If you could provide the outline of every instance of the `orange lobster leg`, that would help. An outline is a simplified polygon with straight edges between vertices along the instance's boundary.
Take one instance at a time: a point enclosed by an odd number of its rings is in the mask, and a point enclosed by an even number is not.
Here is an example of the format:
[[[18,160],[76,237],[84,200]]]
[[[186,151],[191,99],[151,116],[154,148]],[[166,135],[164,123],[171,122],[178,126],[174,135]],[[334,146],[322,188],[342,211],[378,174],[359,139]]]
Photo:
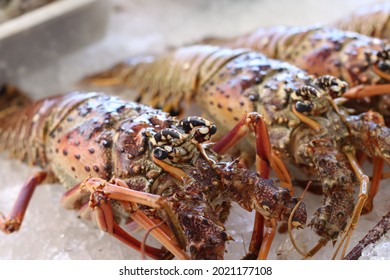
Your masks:
[[[390,93],[390,84],[385,84],[381,85],[359,85],[352,88],[343,94],[343,97],[350,99],[354,99],[361,98],[376,96],[382,95]]]
[[[274,170],[278,177],[290,191],[290,193],[293,193],[291,178],[286,167],[279,157],[272,152],[267,131],[266,125],[262,117],[257,113],[252,112],[244,115],[240,121],[224,136],[213,146],[213,150],[222,155],[247,135],[250,130],[254,131],[256,139],[256,162],[257,170],[263,178],[268,178],[271,168]]]
[[[88,195],[90,193],[84,192],[82,192],[80,188],[81,184],[77,184],[77,185],[70,189],[66,191],[63,195],[61,199],[61,205],[66,209],[72,210],[74,209],[78,209],[79,211],[79,217],[85,220],[91,220],[91,212],[87,201]]]
[[[293,192],[291,179],[287,170],[282,161],[277,156],[272,154],[267,128],[265,123],[261,116],[257,113],[249,113],[244,115],[235,127],[215,144],[213,148],[217,153],[224,153],[249,133],[250,130],[254,131],[256,139],[256,167],[259,174],[264,178],[269,178],[271,167],[274,169],[280,179],[286,183],[291,193]],[[272,220],[266,223],[271,227],[267,226],[264,234],[264,218],[260,213],[256,212],[255,216],[254,227],[249,247],[249,251],[246,258],[252,258],[255,256],[260,259],[266,259],[273,239],[275,235],[276,227],[276,221]]]
[[[373,205],[373,200],[378,191],[380,182],[383,178],[384,179],[388,178],[390,173],[384,172],[383,174],[384,163],[384,159],[383,159],[379,157],[374,157],[373,160],[373,174],[371,178],[371,182],[368,194],[368,197],[363,208],[362,213],[368,213],[372,211]],[[362,154],[358,154],[357,161],[360,167],[363,163],[366,157],[367,157],[366,154],[360,153]]]
[[[368,196],[368,192],[369,178],[363,172],[360,168],[354,155],[353,151],[348,150],[345,153],[358,179],[360,183],[360,190],[359,192],[358,201],[356,205],[350,221],[346,228],[345,233],[339,243],[333,255],[332,259],[335,259],[338,253],[339,249],[343,246],[343,250],[341,256],[342,260],[345,256],[348,245],[353,232],[358,222],[365,202]]]
[[[115,179],[115,185],[99,178],[90,178],[83,183],[80,187],[91,192],[90,205],[94,212],[97,224],[102,230],[107,232],[131,247],[141,252],[145,247],[145,253],[152,258],[162,258],[162,250],[147,246],[143,247],[141,243],[124,230],[114,221],[111,206],[108,202],[111,199],[117,200],[122,206],[134,212],[129,216],[142,227],[147,230],[154,229],[150,232],[156,239],[179,259],[189,259],[189,257],[176,243],[176,241],[167,236],[164,231],[158,228],[155,223],[142,212],[138,208],[136,204],[140,204],[157,209],[161,209],[165,211],[168,217],[170,217],[170,211],[163,198],[157,195],[136,191],[124,186],[127,186],[122,180]]]
[[[262,240],[261,246],[257,259],[259,260],[263,260],[267,258],[272,242],[275,236],[277,223],[275,219],[271,219],[267,221],[266,222],[266,229],[264,235],[263,242]]]
[[[77,184],[77,185],[71,188],[64,193],[61,198],[61,205],[66,209],[72,210],[73,209],[80,209],[82,206],[82,199],[86,197],[89,194],[85,192],[83,193],[80,188],[81,184]]]
[[[262,249],[262,244],[264,240],[264,236],[265,220],[263,216],[260,213],[256,212],[255,215],[254,223],[253,228],[251,239],[251,241],[249,245],[248,252],[244,258],[249,260],[256,259],[258,258],[261,247]],[[266,255],[265,258],[267,257]]]
[[[363,209],[363,213],[367,213],[371,211],[373,207],[373,200],[375,196],[378,191],[380,182],[382,178],[382,173],[384,166],[384,161],[382,158],[376,157],[374,158],[373,159],[373,174],[368,194],[368,197],[366,201]]]
[[[26,183],[23,186],[16,200],[12,210],[7,218],[0,216],[0,230],[6,233],[11,233],[20,229],[27,207],[36,188],[47,176],[47,172],[42,171],[38,172],[28,179]]]

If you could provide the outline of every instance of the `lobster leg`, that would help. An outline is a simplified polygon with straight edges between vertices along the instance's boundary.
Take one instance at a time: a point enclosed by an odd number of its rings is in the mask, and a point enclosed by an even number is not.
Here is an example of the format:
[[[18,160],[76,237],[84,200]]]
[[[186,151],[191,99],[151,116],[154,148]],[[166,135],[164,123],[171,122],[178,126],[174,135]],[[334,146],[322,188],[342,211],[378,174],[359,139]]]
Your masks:
[[[328,242],[328,240],[324,238],[321,238],[313,248],[308,252],[304,255],[304,259],[308,259],[315,255],[321,248],[325,247],[325,246]]]
[[[385,179],[390,178],[390,172],[384,172],[381,174],[381,178],[382,180]]]
[[[277,155],[274,154],[271,150],[267,129],[264,120],[258,113],[253,112],[245,114],[237,124],[223,137],[213,146],[213,150],[219,154],[223,154],[232,147],[249,133],[249,129],[255,132],[256,142],[256,162],[257,170],[263,178],[268,178],[271,168],[274,170],[278,177],[283,183],[284,186],[289,189],[290,193],[293,193],[292,182],[288,171],[284,164]]]
[[[61,198],[61,205],[66,209],[70,209],[68,210],[75,209],[80,209],[82,206],[82,199],[86,197],[87,193],[82,193],[81,188],[80,189],[81,184],[77,184],[77,185],[71,188],[64,193]]]
[[[214,145],[213,149],[218,153],[224,153],[246,135],[247,135],[250,129],[255,132],[256,142],[256,165],[258,173],[264,178],[268,178],[270,173],[271,167],[274,169],[280,179],[285,182],[285,184],[292,194],[293,191],[291,179],[286,167],[278,157],[272,153],[266,125],[264,121],[260,115],[256,113],[249,113],[244,115],[235,127]],[[248,253],[245,258],[251,259],[256,257],[260,259],[266,259],[273,239],[275,235],[276,225],[276,220],[271,220],[264,223],[264,218],[260,213],[256,212],[255,217],[254,226]],[[264,224],[266,224],[266,229],[264,234]]]
[[[354,99],[368,97],[377,96],[381,95],[388,94],[390,93],[390,86],[389,84],[386,84],[382,85],[359,85],[352,88],[343,94],[343,97],[350,99]]]
[[[138,210],[137,204],[142,204],[154,208],[164,210],[169,217],[169,207],[165,204],[165,200],[159,196],[147,193],[132,190],[126,186],[128,186],[122,181],[115,179],[115,185],[99,178],[89,178],[80,187],[87,190],[91,193],[90,203],[90,207],[94,210],[97,223],[102,230],[107,232],[128,245],[139,251],[142,251],[142,243],[126,232],[114,221],[111,206],[108,201],[111,199],[116,200],[126,208],[132,212],[131,219],[135,221],[147,230],[154,228],[151,234],[179,259],[189,259],[189,257],[176,243],[176,242],[166,235],[163,230],[159,229],[154,222],[147,217],[142,211]],[[158,249],[146,246],[145,253],[154,258],[158,258],[162,257],[162,251]]]
[[[383,173],[384,164],[384,160],[382,158],[378,157],[374,157],[373,160],[373,174],[371,178],[371,182],[369,190],[368,197],[363,208],[362,213],[368,213],[372,211],[373,205],[373,200],[379,188],[380,180],[388,178],[388,173]],[[367,156],[366,154],[360,153],[362,154],[358,154],[357,159],[359,166],[362,166],[364,161]]]
[[[260,130],[263,134],[261,138],[256,132],[256,164],[258,171],[262,177],[267,178],[269,177],[270,169],[270,146],[269,142],[264,144],[261,150],[258,144],[261,139],[269,139],[265,124],[260,116],[257,113],[245,114],[235,127],[214,145],[213,149],[218,153],[222,154],[243,138],[249,132],[250,124],[254,130],[253,124],[257,120],[262,123]],[[264,240],[264,218],[260,213],[256,212],[251,240],[248,252],[244,258],[247,259],[253,259],[259,256],[260,249]],[[264,257],[265,252],[263,252],[261,257]]]
[[[363,209],[363,213],[367,213],[371,211],[373,207],[373,200],[379,188],[379,185],[382,178],[382,172],[384,165],[384,161],[382,158],[376,157],[373,160],[373,174],[368,194],[368,197],[366,201]]]
[[[277,223],[275,219],[271,219],[266,221],[264,237],[261,243],[260,251],[259,251],[257,259],[259,260],[263,260],[267,258],[272,242],[275,236],[276,231]]]
[[[78,217],[84,220],[92,220],[92,215],[90,207],[88,201],[81,206],[81,207],[78,212]]]
[[[369,178],[363,172],[359,166],[352,150],[346,150],[345,153],[358,179],[360,183],[360,188],[358,201],[356,205],[350,221],[346,228],[345,233],[339,243],[333,255],[332,259],[335,259],[341,246],[343,246],[343,250],[341,255],[341,259],[343,259],[346,253],[347,247],[353,232],[357,224],[359,219],[365,202],[368,196],[368,192]]]
[[[41,171],[36,173],[31,177],[27,181],[23,186],[19,194],[11,212],[6,219],[2,214],[0,217],[0,230],[6,233],[11,233],[20,229],[25,213],[34,191],[37,186],[47,177],[48,173],[45,171]]]
[[[228,133],[213,146],[214,151],[220,154],[223,154],[238,142],[249,133],[249,129],[255,132],[256,140],[256,164],[261,176],[265,178],[269,177],[271,161],[270,157],[271,151],[270,145],[268,140],[268,133],[264,122],[262,118],[259,114],[252,112],[254,113],[245,114],[233,129]]]
[[[124,231],[113,221],[112,212],[110,208],[105,201],[101,202],[94,198],[92,193],[90,203],[82,204],[81,201],[85,196],[82,190],[82,184],[79,184],[67,191],[63,196],[61,200],[62,205],[67,209],[80,209],[80,216],[87,216],[87,212],[91,218],[91,208],[96,211],[94,211],[95,222],[98,224],[99,228],[115,237],[134,249],[140,251],[141,246],[141,242],[131,236]],[[157,258],[160,253],[159,249],[149,247],[145,250],[150,257]],[[88,204],[90,204],[96,205],[92,207]],[[95,206],[98,204],[100,206]]]
[[[61,203],[64,208],[69,210],[78,209],[79,211],[79,217],[85,220],[91,220],[91,212],[88,203],[87,199],[88,197],[88,193],[82,193],[80,185],[82,184],[77,184],[77,185],[70,189],[66,191],[63,195],[61,199]]]

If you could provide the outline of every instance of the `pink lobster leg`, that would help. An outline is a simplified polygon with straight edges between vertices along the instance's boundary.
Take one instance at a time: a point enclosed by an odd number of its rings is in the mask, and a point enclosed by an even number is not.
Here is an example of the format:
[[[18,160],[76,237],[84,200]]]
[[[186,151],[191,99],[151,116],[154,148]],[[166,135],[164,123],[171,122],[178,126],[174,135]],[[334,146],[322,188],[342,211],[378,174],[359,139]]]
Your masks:
[[[251,131],[254,131],[256,140],[256,169],[263,178],[269,178],[271,167],[274,169],[280,179],[286,183],[291,193],[293,190],[290,175],[283,163],[276,155],[272,153],[266,125],[261,116],[257,113],[248,113],[240,120],[236,126],[219,141],[214,145],[213,149],[218,153],[224,153]],[[264,218],[261,214],[256,212],[255,217],[254,226],[248,253],[246,258],[251,258],[266,259],[269,252],[272,241],[275,235],[276,227],[276,220],[266,221],[265,235],[264,232]]]
[[[81,208],[83,204],[82,200],[83,198],[85,199],[88,195],[89,194],[85,192],[83,193],[80,188],[81,184],[77,184],[77,185],[72,188],[71,188],[65,192],[62,196],[61,201],[61,205],[66,209],[71,210],[75,209],[79,209]]]
[[[350,99],[355,99],[369,97],[382,95],[390,93],[390,85],[386,84],[382,85],[359,85],[352,88],[343,94],[343,97]]]
[[[61,204],[65,209],[72,210],[76,209],[79,210],[79,217],[85,220],[91,220],[91,213],[87,200],[89,193],[81,191],[81,184],[77,184],[77,185],[70,189],[66,191],[63,195],[61,199]]]
[[[99,201],[91,201],[88,203],[81,202],[87,197],[89,192],[82,190],[83,184],[78,184],[64,193],[61,199],[61,203],[64,208],[69,210],[74,209],[79,209],[79,213],[80,217],[87,219],[91,219],[91,208],[90,203],[95,204],[99,204],[99,206],[93,206],[93,210],[95,210],[95,220],[101,230],[107,232],[127,245],[132,248],[138,251],[141,251],[141,242],[127,233],[114,222],[112,214],[111,208],[104,200],[101,204]],[[162,255],[162,251],[156,248],[149,247],[145,247],[145,251],[147,255],[153,258],[158,258],[159,255]],[[93,199],[93,192],[90,198]]]
[[[345,233],[339,243],[333,255],[332,259],[335,259],[341,247],[343,246],[343,249],[341,255],[342,260],[345,256],[348,245],[353,232],[359,220],[364,204],[367,199],[368,195],[368,191],[369,179],[363,172],[359,166],[353,152],[348,150],[345,153],[359,181],[360,185],[358,200],[353,213],[351,219],[346,228]]]
[[[16,200],[12,210],[7,218],[0,216],[0,230],[6,233],[11,233],[20,229],[23,219],[26,211],[34,191],[39,184],[45,179],[48,173],[45,171],[40,171],[31,176],[22,187],[22,188]]]
[[[162,250],[147,246],[143,246],[141,242],[133,237],[119,226],[114,220],[112,211],[109,199],[117,200],[120,204],[131,212],[131,219],[147,230],[153,229],[151,233],[160,243],[179,259],[189,259],[189,256],[177,245],[175,240],[166,235],[164,231],[155,225],[156,224],[141,211],[138,209],[137,204],[141,204],[147,206],[157,209],[162,209],[170,216],[170,211],[163,198],[157,195],[132,190],[122,181],[115,178],[115,185],[99,178],[89,178],[79,187],[90,192],[90,201],[89,205],[93,210],[98,226],[102,229],[131,247],[141,252],[144,250],[147,255],[153,258],[162,258],[164,254]]]

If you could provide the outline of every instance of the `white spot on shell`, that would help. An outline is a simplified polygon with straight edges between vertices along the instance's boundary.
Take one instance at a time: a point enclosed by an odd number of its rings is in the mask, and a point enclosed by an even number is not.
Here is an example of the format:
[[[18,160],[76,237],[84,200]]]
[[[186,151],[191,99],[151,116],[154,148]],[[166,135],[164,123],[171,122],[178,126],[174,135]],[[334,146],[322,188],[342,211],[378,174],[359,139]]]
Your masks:
[[[208,134],[209,132],[209,128],[207,127],[203,127],[199,129],[199,132],[202,134]]]

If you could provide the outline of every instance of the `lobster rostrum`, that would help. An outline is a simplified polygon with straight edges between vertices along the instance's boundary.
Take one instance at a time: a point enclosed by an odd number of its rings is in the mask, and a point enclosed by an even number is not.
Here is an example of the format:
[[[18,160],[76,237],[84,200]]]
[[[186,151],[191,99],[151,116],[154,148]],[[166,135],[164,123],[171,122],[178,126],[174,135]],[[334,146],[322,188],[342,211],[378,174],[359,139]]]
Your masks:
[[[109,70],[86,78],[83,82],[98,85],[122,85],[135,89],[139,93],[138,100],[167,111],[171,110],[177,112],[179,108],[185,109],[187,102],[193,101],[200,106],[205,115],[216,123],[221,130],[229,131],[245,112],[257,112],[261,114],[268,128],[272,148],[270,164],[285,186],[291,186],[291,180],[288,170],[283,166],[283,161],[291,162],[305,172],[311,178],[319,178],[324,195],[323,204],[316,212],[310,224],[322,240],[309,254],[313,254],[325,243],[331,239],[334,243],[342,231],[346,231],[344,238],[349,238],[356,224],[367,195],[368,177],[360,170],[355,158],[355,150],[362,150],[372,157],[377,158],[378,162],[389,161],[389,131],[383,124],[383,120],[378,113],[367,112],[357,116],[350,116],[346,110],[336,104],[335,98],[344,94],[347,89],[346,83],[331,76],[314,77],[290,64],[270,59],[260,53],[247,49],[231,49],[213,46],[204,45],[181,48],[159,57],[146,57],[144,61],[138,57],[118,64]],[[253,146],[254,141],[248,137],[245,143],[239,147],[241,152],[251,153],[247,149]],[[354,191],[360,187],[359,201],[354,209]],[[380,172],[375,175],[372,184],[379,184]],[[217,144],[213,148],[222,153],[227,150]],[[374,196],[370,192],[369,201]],[[349,225],[347,220],[352,216]],[[344,239],[338,245],[343,245]]]
[[[332,27],[318,26],[297,27],[291,26],[275,26],[259,28],[252,32],[230,39],[204,39],[206,43],[226,46],[236,48],[251,48],[261,52],[270,58],[279,59],[290,63],[316,76],[323,75],[332,75],[348,83],[351,88],[343,95],[346,102],[345,106],[352,109],[357,113],[365,112],[369,108],[376,110],[386,118],[386,123],[390,122],[390,80],[390,48],[387,41],[362,35],[357,33],[340,30]]]
[[[120,225],[120,220],[130,220],[149,231],[168,250],[179,259],[222,259],[225,251],[225,243],[231,239],[223,224],[227,217],[231,201],[237,202],[240,206],[249,211],[255,210],[271,221],[286,221],[292,217],[294,227],[304,227],[306,222],[306,206],[272,181],[261,177],[255,172],[242,168],[238,160],[227,160],[213,151],[213,144],[208,140],[216,131],[216,125],[201,117],[189,117],[179,120],[159,110],[133,102],[127,102],[99,93],[85,93],[77,92],[41,100],[31,104],[25,99],[19,99],[16,91],[4,85],[1,89],[1,100],[7,101],[0,109],[11,108],[0,114],[0,129],[1,151],[8,151],[13,157],[30,164],[42,167],[42,171],[36,174],[24,185],[12,211],[7,217],[0,215],[0,229],[7,234],[19,229],[29,201],[36,186],[45,180],[59,180],[67,189],[61,203],[67,208],[80,210],[80,216],[88,218],[94,217],[99,227],[128,245],[153,258],[165,258],[172,256],[164,249],[150,247],[137,240]],[[256,128],[261,120],[256,113],[245,115],[245,120]],[[294,215],[290,217],[294,208]]]

